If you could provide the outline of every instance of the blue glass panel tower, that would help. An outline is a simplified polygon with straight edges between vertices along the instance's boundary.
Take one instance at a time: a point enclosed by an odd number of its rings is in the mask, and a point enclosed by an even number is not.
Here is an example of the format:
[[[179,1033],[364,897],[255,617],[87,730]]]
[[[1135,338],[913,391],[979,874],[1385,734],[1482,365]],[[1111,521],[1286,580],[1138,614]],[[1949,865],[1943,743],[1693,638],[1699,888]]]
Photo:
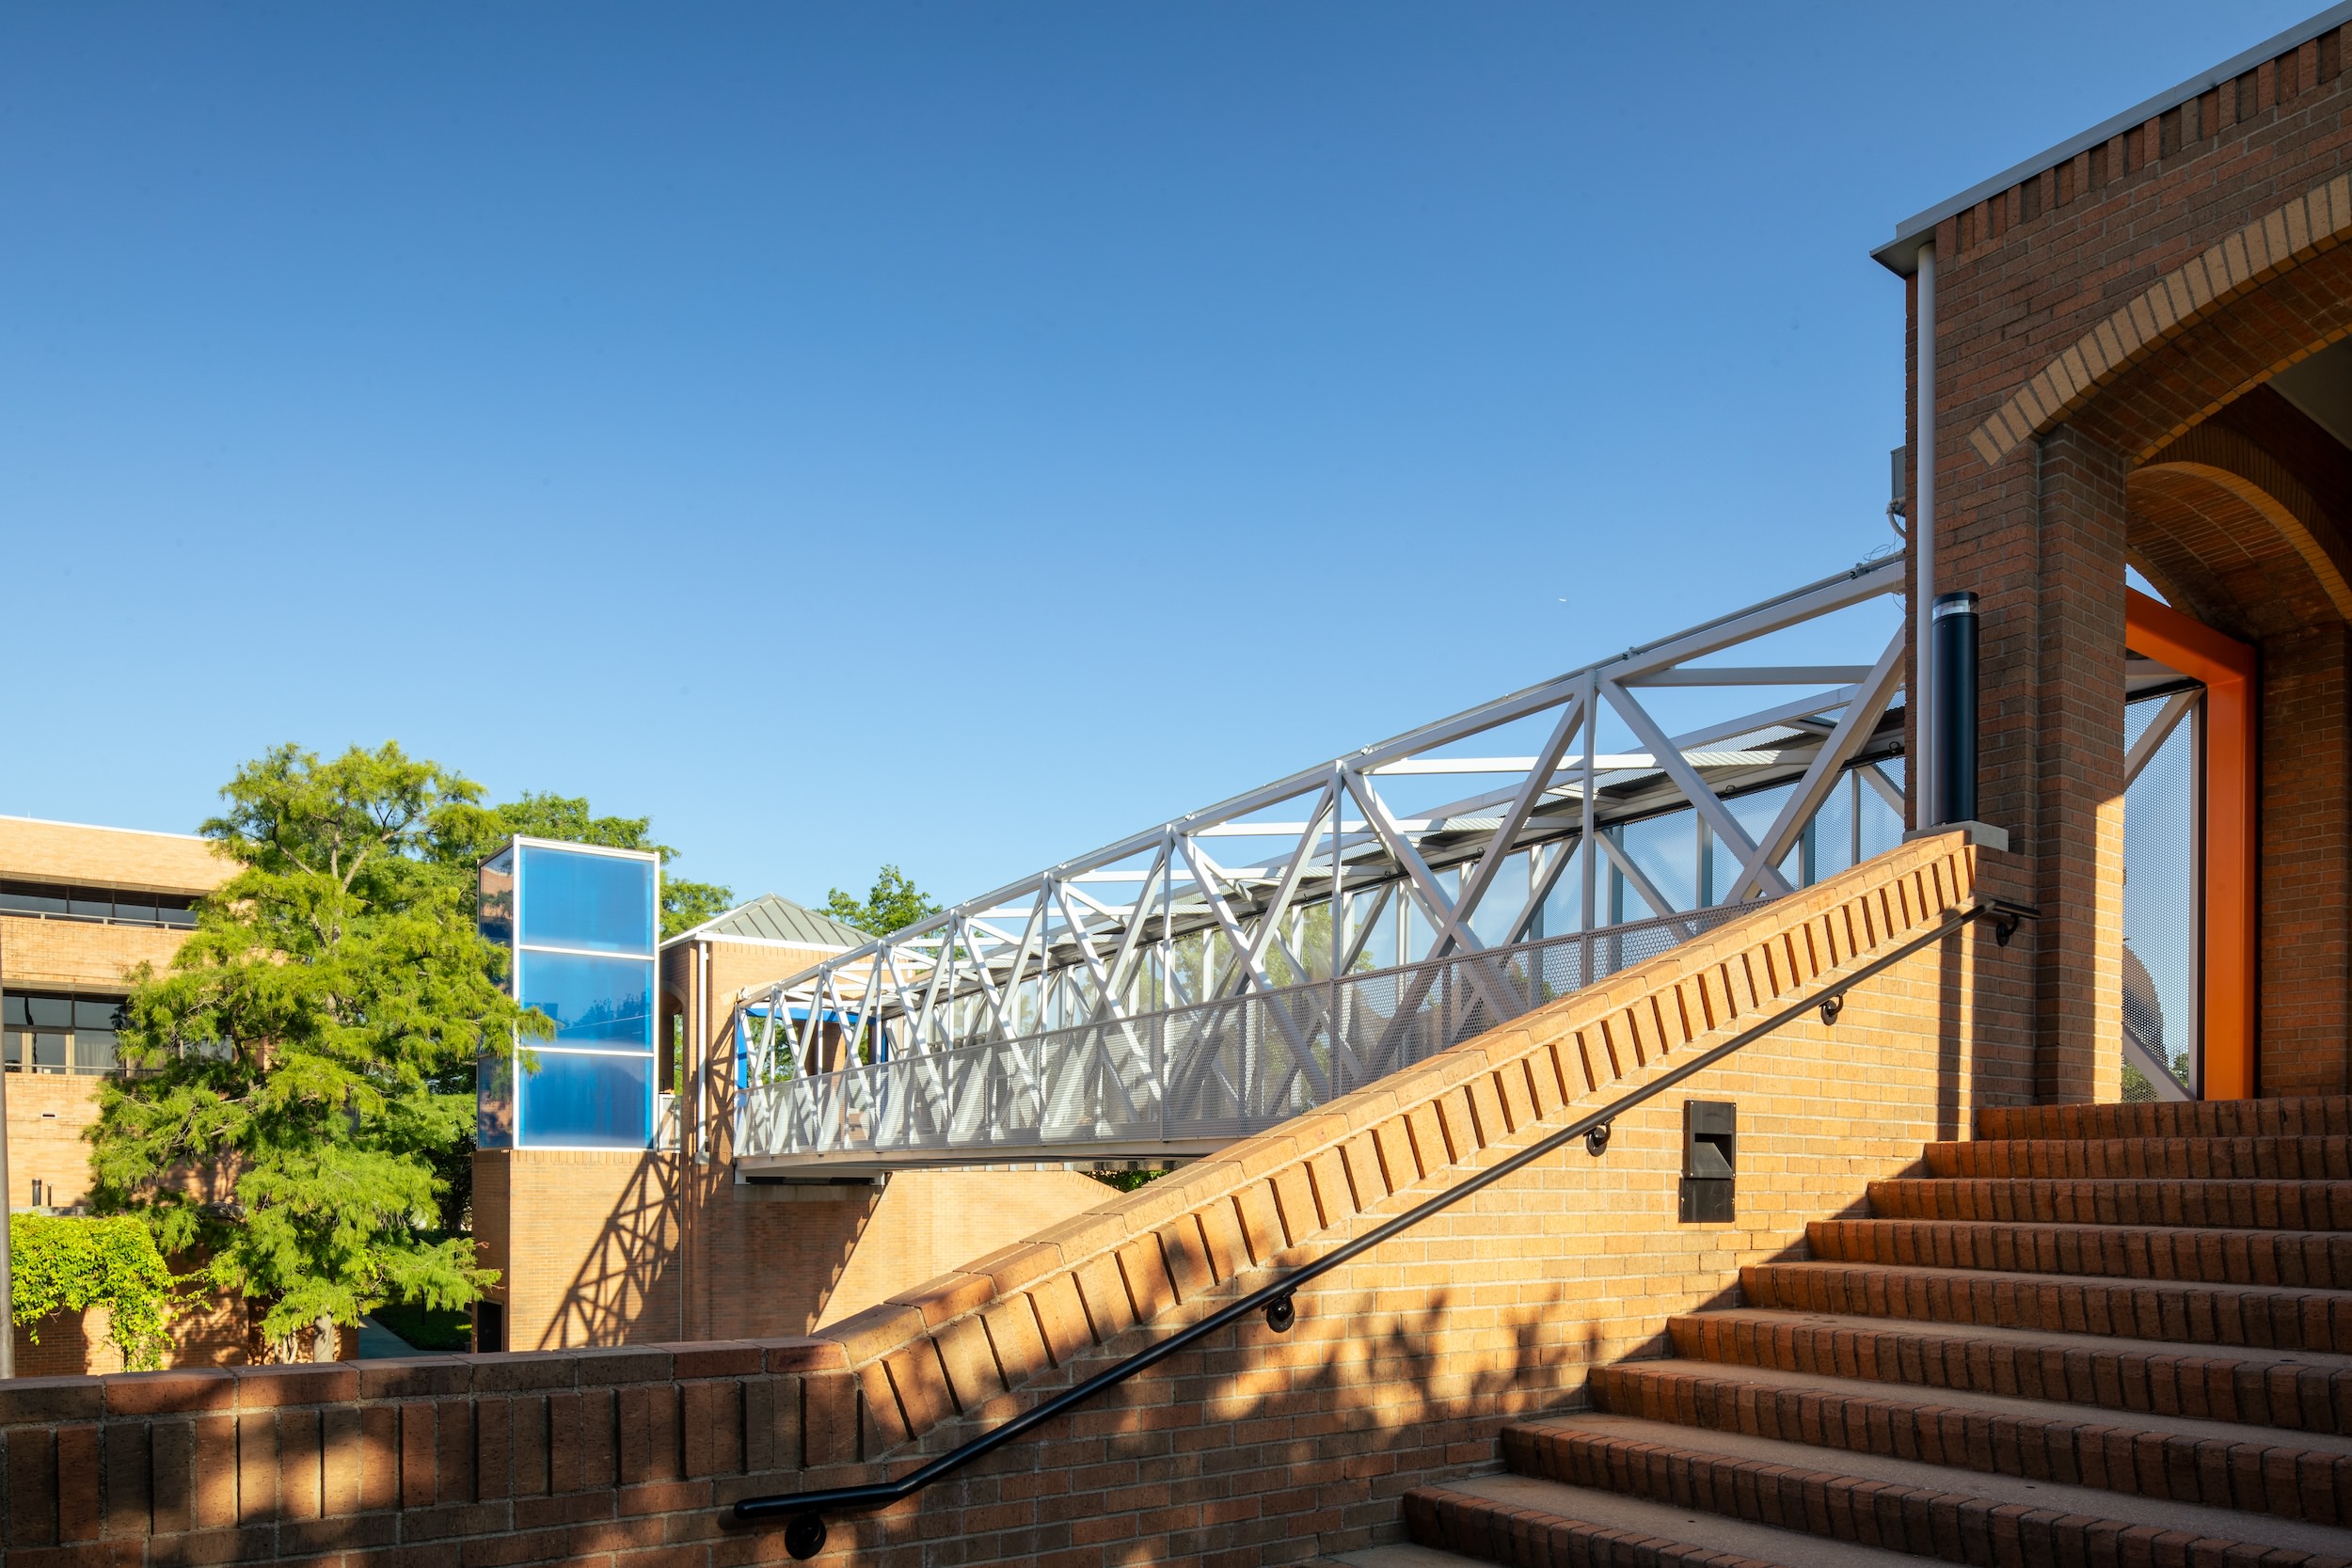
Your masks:
[[[546,1014],[556,1025],[553,1037],[514,1042],[479,1065],[478,1143],[484,1148],[644,1148],[654,1135],[655,992],[660,864],[658,855],[517,837],[480,867],[479,924],[483,936],[510,953],[508,985],[519,1003]]]

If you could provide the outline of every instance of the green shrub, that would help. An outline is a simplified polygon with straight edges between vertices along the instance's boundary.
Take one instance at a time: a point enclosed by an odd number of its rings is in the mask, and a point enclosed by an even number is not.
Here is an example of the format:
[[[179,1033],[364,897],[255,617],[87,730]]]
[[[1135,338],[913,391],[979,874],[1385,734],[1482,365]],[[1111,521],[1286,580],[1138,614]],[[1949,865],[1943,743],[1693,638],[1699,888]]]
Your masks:
[[[168,1324],[184,1303],[187,1286],[170,1274],[146,1226],[135,1216],[85,1218],[13,1212],[9,1217],[12,1321],[38,1344],[40,1323],[56,1313],[103,1306],[109,1311],[110,1336],[130,1370],[159,1369],[170,1346]]]

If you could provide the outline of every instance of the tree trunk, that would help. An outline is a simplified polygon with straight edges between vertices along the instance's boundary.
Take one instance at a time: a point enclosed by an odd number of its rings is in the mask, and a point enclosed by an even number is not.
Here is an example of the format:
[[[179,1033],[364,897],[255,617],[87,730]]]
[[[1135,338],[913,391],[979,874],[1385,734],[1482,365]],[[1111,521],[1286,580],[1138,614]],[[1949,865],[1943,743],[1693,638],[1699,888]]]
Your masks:
[[[315,1364],[336,1361],[339,1337],[336,1324],[330,1314],[322,1313],[315,1321],[315,1334],[311,1358]]]

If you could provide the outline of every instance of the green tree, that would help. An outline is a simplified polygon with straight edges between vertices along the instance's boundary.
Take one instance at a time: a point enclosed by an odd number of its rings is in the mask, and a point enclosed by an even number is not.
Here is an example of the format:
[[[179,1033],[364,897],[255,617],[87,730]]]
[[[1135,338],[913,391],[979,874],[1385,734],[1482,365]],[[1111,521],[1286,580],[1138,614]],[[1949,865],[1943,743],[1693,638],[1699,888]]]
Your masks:
[[[586,799],[527,791],[516,800],[453,816],[439,847],[446,859],[471,868],[512,834],[659,853],[664,862],[661,893],[661,936],[666,940],[729,909],[732,894],[727,886],[673,879],[668,872],[680,851],[650,839],[650,817],[596,816]]]
[[[837,921],[877,936],[889,935],[939,912],[941,907],[922,893],[894,863],[882,865],[873,885],[864,901],[836,887],[829,891],[825,912]]]
[[[543,1014],[521,1012],[498,985],[501,958],[474,930],[470,864],[453,864],[447,847],[475,823],[479,786],[390,744],[326,761],[288,744],[244,767],[222,792],[228,808],[202,829],[243,869],[200,907],[198,926],[166,972],[137,971],[119,1041],[128,1074],[101,1085],[101,1117],[92,1130],[95,1207],[141,1216],[166,1253],[201,1248],[209,1282],[266,1305],[261,1333],[285,1357],[306,1327],[318,1329],[317,1355],[332,1358],[333,1330],[387,1299],[462,1307],[496,1275],[476,1266],[469,1238],[446,1233],[438,1202],[448,1183],[435,1166],[473,1135],[473,1065],[485,1044],[550,1032]]]

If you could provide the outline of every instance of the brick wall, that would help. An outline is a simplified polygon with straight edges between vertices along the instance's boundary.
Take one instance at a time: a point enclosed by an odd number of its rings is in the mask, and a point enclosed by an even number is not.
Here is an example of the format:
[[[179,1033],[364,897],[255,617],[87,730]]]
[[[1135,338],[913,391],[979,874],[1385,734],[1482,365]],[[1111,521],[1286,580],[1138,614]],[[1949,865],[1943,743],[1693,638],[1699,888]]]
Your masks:
[[[1973,588],[1981,595],[1984,814],[2037,862],[2034,895],[2049,917],[2008,961],[2030,1003],[2019,1023],[2036,1037],[2034,1091],[2047,1098],[2111,1098],[2116,1090],[2120,858],[2114,807],[2122,720],[2116,579],[2132,561],[2189,613],[2260,645],[2264,667],[2261,1085],[2263,1093],[2328,1092],[2352,1079],[2345,1025],[2352,1024],[2352,801],[2344,789],[2347,694],[2341,670],[2352,584],[2344,450],[2262,384],[2280,369],[2352,332],[2352,183],[2343,171],[2352,129],[2342,31],[2332,32],[1991,197],[1936,227],[1938,589]]]
[[[737,1184],[726,1172],[699,1171],[672,1152],[497,1150],[475,1155],[475,1236],[480,1260],[502,1275],[487,1295],[506,1308],[508,1348],[532,1350],[802,1333],[862,1310],[979,1252],[998,1247],[1102,1202],[1107,1189],[1081,1175],[1062,1170],[902,1171],[884,1186]],[[688,1281],[680,1246],[682,1217],[700,1231],[703,1278]]]
[[[9,1073],[5,1083],[10,1205],[30,1206],[32,1180],[42,1180],[44,1206],[70,1207],[85,1200],[90,1181],[89,1147],[83,1133],[96,1119],[99,1080],[96,1076]]]
[[[211,841],[193,836],[0,816],[0,878],[190,895],[205,894],[225,881],[236,866],[215,855]]]
[[[397,1544],[437,1561],[774,1560],[778,1532],[739,1530],[720,1511],[741,1495],[869,1481],[962,1437],[1473,1172],[1924,929],[1977,885],[1977,855],[1949,836],[1919,841],[1355,1095],[805,1338],[300,1369],[61,1380],[0,1388],[0,1462],[9,1552],[87,1543],[62,1560],[288,1560]],[[1666,1315],[1722,1296],[1743,1263],[1788,1253],[1809,1219],[1857,1211],[1867,1180],[1901,1170],[2017,1079],[2023,1046],[1983,1027],[1991,934],[1972,926],[1854,992],[1835,1028],[1811,1014],[1618,1124],[1605,1159],[1565,1150],[1302,1291],[1297,1327],[1277,1338],[1257,1320],[1124,1386],[1117,1395],[882,1517],[834,1524],[837,1560],[923,1561],[1292,1560],[1393,1536],[1407,1484],[1490,1462],[1495,1428],[1508,1414],[1575,1400],[1589,1366],[1656,1345]],[[1673,1223],[1682,1093],[1740,1104],[1740,1214],[1729,1227]]]
[[[126,974],[142,962],[165,969],[184,939],[184,932],[175,928],[40,919],[0,915],[0,983],[12,990],[66,989],[121,995],[128,991]]]

